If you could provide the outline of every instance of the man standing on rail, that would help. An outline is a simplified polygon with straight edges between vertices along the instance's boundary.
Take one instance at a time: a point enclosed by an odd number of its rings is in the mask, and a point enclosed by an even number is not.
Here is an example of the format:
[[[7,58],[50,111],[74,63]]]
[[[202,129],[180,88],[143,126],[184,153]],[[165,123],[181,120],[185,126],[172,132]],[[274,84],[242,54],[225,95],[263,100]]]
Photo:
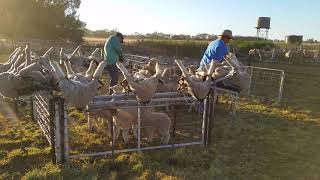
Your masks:
[[[200,63],[200,67],[199,69],[200,71],[204,71],[208,67],[212,60],[218,63],[222,63],[224,61],[224,57],[228,54],[228,49],[227,44],[231,41],[229,40],[234,39],[233,35],[231,30],[224,30],[217,40],[211,42],[208,46],[206,50]]]
[[[107,69],[110,78],[110,82],[109,87],[113,87],[113,86],[117,85],[119,77],[119,72],[117,67],[116,64],[117,61],[123,62],[123,48],[122,46],[124,38],[122,34],[119,32],[115,35],[111,36],[107,39],[105,44],[104,47],[104,59],[107,63],[106,69]],[[114,92],[110,88],[109,93],[111,94]]]

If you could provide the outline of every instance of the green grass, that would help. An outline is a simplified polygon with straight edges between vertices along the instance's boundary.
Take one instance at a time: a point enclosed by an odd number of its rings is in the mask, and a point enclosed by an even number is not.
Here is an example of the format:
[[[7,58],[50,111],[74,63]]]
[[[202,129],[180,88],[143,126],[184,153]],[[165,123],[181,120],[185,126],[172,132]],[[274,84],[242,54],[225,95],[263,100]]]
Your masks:
[[[295,65],[268,64],[262,66],[284,69],[286,73],[283,104],[267,104],[257,100],[239,100],[237,118],[233,120],[229,115],[224,103],[218,105],[214,127],[213,144],[207,149],[197,146],[176,149],[174,152],[170,150],[159,150],[140,153],[122,154],[117,157],[113,165],[110,158],[91,159],[87,158],[72,160],[69,164],[62,166],[53,165],[50,161],[49,150],[45,140],[36,124],[27,117],[20,121],[7,120],[0,116],[0,179],[129,179],[286,179],[294,180],[315,179],[320,179],[320,126],[319,101],[320,93],[319,66]],[[101,142],[98,136],[88,133],[84,121],[83,115],[73,111],[72,118],[80,124],[72,127],[80,136],[74,136],[73,141],[86,150],[93,150],[94,144]]]

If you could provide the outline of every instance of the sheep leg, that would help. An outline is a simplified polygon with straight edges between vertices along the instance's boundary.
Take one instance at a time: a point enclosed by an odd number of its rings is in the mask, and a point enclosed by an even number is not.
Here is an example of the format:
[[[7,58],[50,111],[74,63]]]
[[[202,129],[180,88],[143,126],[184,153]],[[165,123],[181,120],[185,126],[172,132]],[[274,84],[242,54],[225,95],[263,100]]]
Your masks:
[[[147,132],[148,137],[148,141],[151,142],[153,141],[154,133],[154,129],[152,128],[153,129],[148,129]]]
[[[103,62],[100,62],[98,66],[93,75],[93,78],[96,79],[100,79],[101,76],[103,72],[103,68],[104,69],[106,65],[106,61],[101,61]]]
[[[9,56],[9,60],[8,62],[9,64],[11,60],[19,49],[20,48],[16,48]]]
[[[138,130],[137,126],[134,125],[132,126],[134,138],[137,139],[138,137],[138,135],[137,130]]]
[[[23,54],[19,55],[17,59],[13,65],[13,68],[12,66],[13,69],[9,72],[15,73],[16,72],[18,67],[20,66],[23,61]]]
[[[31,64],[31,57],[29,44],[28,43],[25,49],[25,59],[26,57],[25,63],[25,67],[26,67]]]
[[[56,74],[58,80],[60,80],[64,78],[65,78],[65,74],[63,72],[57,62],[50,62],[50,63]]]
[[[21,51],[22,51],[20,47],[18,49],[12,57],[11,56],[10,63],[13,64],[14,64],[17,59],[21,53]]]
[[[125,144],[127,144],[129,139],[128,135],[129,133],[129,129],[122,129],[122,136]]]
[[[116,64],[117,66],[121,71],[130,86],[132,86],[132,88],[136,91],[138,90],[136,89],[140,87],[138,83],[135,82],[133,78],[129,73],[122,63],[118,62]]]
[[[52,46],[51,48],[46,51],[43,55],[42,57],[48,58],[49,54],[52,52],[53,48]]]
[[[162,131],[161,134],[162,138],[161,136],[161,142],[165,144],[168,144],[170,137],[170,133],[167,131]]]
[[[91,79],[93,75],[95,66],[95,62],[92,60],[90,63],[90,65],[87,71],[86,72],[85,76]]]
[[[67,76],[68,78],[72,78],[76,75],[72,69],[72,68],[71,64],[69,60],[68,60],[64,62],[64,66],[65,66],[67,72]]]
[[[99,52],[100,48],[96,48],[92,53],[90,56],[90,57],[94,57],[97,52]]]
[[[22,76],[23,76],[30,72],[39,70],[39,65],[36,63],[32,63],[34,64],[31,64],[28,66],[22,69],[17,73]]]

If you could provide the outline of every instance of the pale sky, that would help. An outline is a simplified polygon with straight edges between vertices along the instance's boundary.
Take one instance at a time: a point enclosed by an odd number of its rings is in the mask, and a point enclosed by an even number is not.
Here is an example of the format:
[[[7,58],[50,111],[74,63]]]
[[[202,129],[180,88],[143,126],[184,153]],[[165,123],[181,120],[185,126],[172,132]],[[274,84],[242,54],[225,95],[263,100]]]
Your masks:
[[[174,34],[187,34],[194,35],[199,33],[218,34],[224,29],[231,29],[235,35],[252,36],[256,36],[256,21],[259,16],[264,16],[271,17],[271,28],[269,34],[270,39],[283,39],[287,35],[303,35],[305,40],[310,38],[314,38],[320,41],[320,0],[266,0],[231,0],[227,1],[223,0],[151,0],[82,0],[79,11],[80,19],[87,23],[87,28],[92,30],[105,29],[116,29],[125,34],[131,34],[135,32],[144,33],[160,32]]]

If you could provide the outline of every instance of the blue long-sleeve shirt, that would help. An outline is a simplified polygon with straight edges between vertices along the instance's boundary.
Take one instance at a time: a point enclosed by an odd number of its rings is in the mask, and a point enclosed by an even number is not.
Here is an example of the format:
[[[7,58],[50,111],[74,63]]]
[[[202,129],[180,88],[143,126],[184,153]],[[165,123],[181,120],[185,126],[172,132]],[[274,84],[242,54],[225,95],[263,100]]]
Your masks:
[[[205,66],[206,64],[210,64],[212,60],[218,60],[220,63],[224,61],[224,57],[226,56],[228,52],[228,48],[226,44],[225,44],[223,40],[219,39],[216,40],[211,42],[208,46],[206,50],[200,63],[200,66]]]

